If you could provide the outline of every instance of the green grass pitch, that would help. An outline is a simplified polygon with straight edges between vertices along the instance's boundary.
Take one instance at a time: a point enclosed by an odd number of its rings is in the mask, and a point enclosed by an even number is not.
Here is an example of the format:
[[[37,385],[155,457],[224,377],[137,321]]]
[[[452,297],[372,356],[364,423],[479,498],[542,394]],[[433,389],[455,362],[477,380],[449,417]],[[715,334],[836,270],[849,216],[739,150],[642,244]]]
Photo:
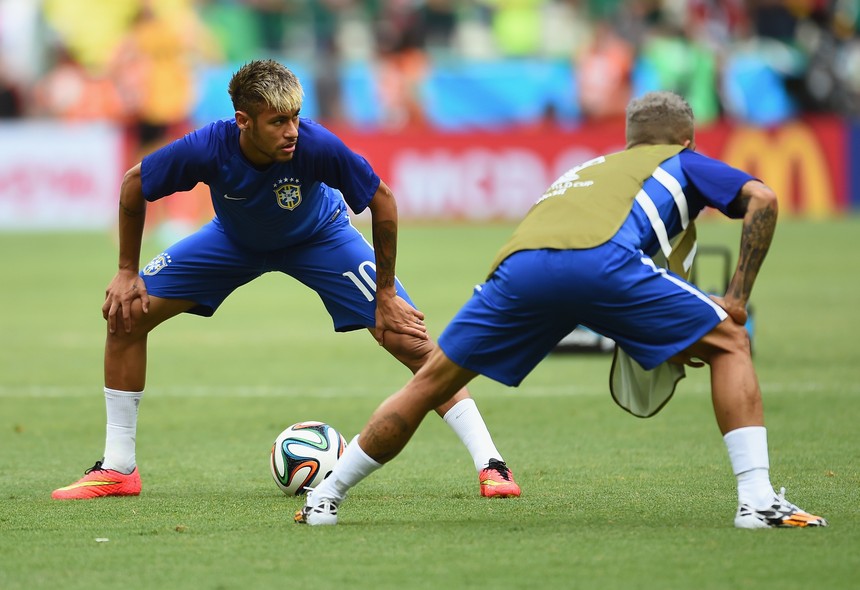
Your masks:
[[[860,218],[823,222],[783,220],[754,292],[755,349],[769,430],[772,481],[798,505],[829,518],[827,530],[734,530],[735,485],[711,411],[706,370],[691,371],[670,404],[653,419],[634,419],[614,405],[608,392],[609,357],[552,355],[516,390],[480,378],[470,387],[500,448],[525,492],[518,500],[487,500],[478,497],[477,478],[468,455],[442,421],[430,415],[402,455],[352,491],[337,527],[318,529],[293,525],[290,518],[302,499],[285,497],[272,482],[267,462],[273,439],[287,424],[306,419],[329,421],[351,439],[380,401],[404,383],[409,374],[362,332],[335,334],[318,298],[284,276],[268,275],[235,293],[213,318],[179,317],[150,335],[149,378],[140,413],[137,456],[145,486],[141,497],[83,502],[52,502],[50,491],[79,477],[102,453],[104,436],[102,297],[116,265],[116,246],[110,234],[0,234],[0,249],[4,254],[0,296],[0,589],[121,587],[126,588],[415,588],[754,589],[856,588],[860,563],[860,348]],[[398,272],[437,336],[480,279],[511,226],[402,224]],[[740,225],[708,220],[699,224],[700,243],[736,247]],[[143,248],[147,258],[167,245],[152,235]]]

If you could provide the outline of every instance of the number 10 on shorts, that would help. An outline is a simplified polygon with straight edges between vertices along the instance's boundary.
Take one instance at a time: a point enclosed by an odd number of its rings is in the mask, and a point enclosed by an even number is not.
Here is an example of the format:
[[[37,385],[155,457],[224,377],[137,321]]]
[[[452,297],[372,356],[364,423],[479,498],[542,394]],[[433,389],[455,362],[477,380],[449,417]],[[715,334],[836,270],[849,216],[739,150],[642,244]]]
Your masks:
[[[376,290],[376,283],[373,277],[369,275],[368,268],[372,270],[375,276],[376,271],[376,267],[373,261],[368,260],[361,263],[358,268],[358,275],[351,271],[343,272],[343,276],[348,277],[362,293],[368,301],[373,301]]]

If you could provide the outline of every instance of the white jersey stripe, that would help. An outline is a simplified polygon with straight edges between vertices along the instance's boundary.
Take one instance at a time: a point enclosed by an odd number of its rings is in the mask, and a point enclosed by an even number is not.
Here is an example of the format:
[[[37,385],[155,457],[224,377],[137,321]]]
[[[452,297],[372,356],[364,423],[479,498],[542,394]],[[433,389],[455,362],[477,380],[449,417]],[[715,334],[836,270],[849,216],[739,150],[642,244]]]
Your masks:
[[[682,187],[676,178],[660,167],[658,167],[652,175],[672,196],[676,204],[680,217],[681,225],[682,229],[686,229],[689,223],[689,216],[688,205]]]
[[[697,252],[698,245],[695,241],[689,253],[683,262],[683,268],[685,272],[690,270]]]
[[[658,273],[664,278],[675,284],[684,290],[692,294],[710,306],[714,311],[721,321],[728,317],[727,312],[706,295],[689,284],[679,279],[672,275],[668,274],[666,270],[657,266],[650,257],[644,256],[640,258],[642,263],[651,268]]]
[[[672,251],[665,225],[659,214],[658,210],[651,198],[644,190],[640,190],[636,195],[635,199],[647,216],[660,244],[661,249],[665,257],[668,259]]]

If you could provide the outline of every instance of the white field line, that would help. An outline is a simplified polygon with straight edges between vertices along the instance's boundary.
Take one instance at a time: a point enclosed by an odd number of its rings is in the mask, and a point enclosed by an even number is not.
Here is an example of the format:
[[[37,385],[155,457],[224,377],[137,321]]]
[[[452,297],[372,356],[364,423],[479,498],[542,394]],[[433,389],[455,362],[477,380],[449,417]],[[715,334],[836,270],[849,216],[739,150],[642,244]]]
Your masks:
[[[163,397],[191,398],[200,397],[247,398],[261,397],[266,398],[296,398],[310,396],[317,398],[333,398],[377,397],[382,400],[395,391],[390,388],[355,387],[344,388],[322,387],[309,388],[264,386],[227,386],[198,385],[194,386],[153,386],[147,389],[147,395]],[[102,396],[101,386],[48,386],[30,385],[20,386],[0,385],[0,398],[50,398]],[[608,388],[579,386],[575,384],[560,384],[556,386],[531,386],[525,384],[517,388],[504,389],[504,396],[513,395],[530,398],[605,395],[609,394]],[[860,383],[831,383],[826,385],[816,382],[775,383],[762,383],[763,395],[786,393],[812,393],[826,391],[839,391],[846,394],[860,394]],[[680,383],[675,394],[708,394],[709,390],[706,384]],[[494,392],[479,392],[480,397],[498,395]]]

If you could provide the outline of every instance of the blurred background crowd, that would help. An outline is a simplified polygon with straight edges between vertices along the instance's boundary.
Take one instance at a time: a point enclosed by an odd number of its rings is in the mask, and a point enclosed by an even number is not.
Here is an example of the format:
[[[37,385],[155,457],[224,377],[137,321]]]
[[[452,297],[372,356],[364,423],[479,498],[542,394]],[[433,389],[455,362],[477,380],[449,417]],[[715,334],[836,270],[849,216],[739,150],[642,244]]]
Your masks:
[[[444,130],[494,129],[520,125],[576,126],[582,122],[620,117],[630,96],[655,88],[675,90],[688,98],[702,126],[725,117],[760,126],[774,125],[812,111],[860,117],[860,0],[0,0],[0,118],[107,119],[124,125],[144,147],[212,119],[233,115],[225,85],[238,64],[266,56],[282,60],[298,74],[305,88],[304,114],[330,125],[394,131],[422,125]]]

